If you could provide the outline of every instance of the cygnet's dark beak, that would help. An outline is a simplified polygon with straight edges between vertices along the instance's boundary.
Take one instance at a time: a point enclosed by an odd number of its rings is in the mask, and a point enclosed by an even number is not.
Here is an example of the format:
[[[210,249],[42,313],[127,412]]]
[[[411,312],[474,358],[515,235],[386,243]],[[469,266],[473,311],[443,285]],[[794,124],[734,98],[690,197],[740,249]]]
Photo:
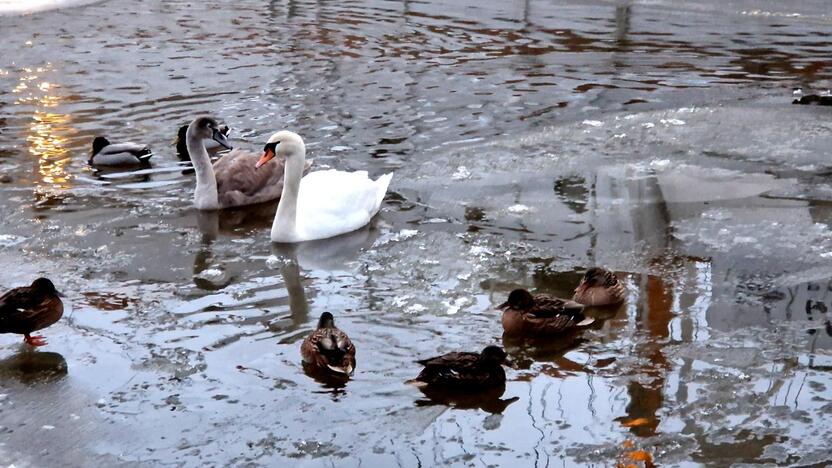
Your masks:
[[[213,129],[213,134],[212,139],[218,143],[225,148],[229,150],[233,148],[228,141],[225,135],[217,129]]]

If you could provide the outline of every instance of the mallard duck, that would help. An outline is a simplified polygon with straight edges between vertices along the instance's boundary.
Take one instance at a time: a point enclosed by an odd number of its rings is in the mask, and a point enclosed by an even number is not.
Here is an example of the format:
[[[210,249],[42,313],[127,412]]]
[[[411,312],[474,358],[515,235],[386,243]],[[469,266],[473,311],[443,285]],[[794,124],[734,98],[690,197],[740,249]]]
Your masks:
[[[355,355],[356,350],[346,333],[336,327],[334,323],[334,316],[328,312],[323,312],[319,319],[317,327],[312,333],[305,338],[301,346],[301,353],[304,366],[311,372],[328,372],[347,377],[353,373],[356,363]]]
[[[451,390],[466,389],[485,389],[497,386],[505,385],[506,376],[502,366],[506,361],[507,355],[501,347],[492,345],[483,349],[481,353],[465,352],[453,352],[427,359],[415,361],[425,367],[416,378],[407,382],[418,387],[435,386]]]
[[[24,342],[32,346],[42,346],[47,344],[43,336],[31,336],[32,332],[48,327],[58,321],[63,316],[63,304],[52,282],[46,278],[38,278],[30,286],[14,288],[0,297],[0,333],[24,334]]]
[[[533,295],[525,289],[515,289],[509,295],[507,301],[497,307],[503,311],[502,324],[506,335],[545,335],[558,334],[579,327],[590,325],[594,320],[583,315],[584,306],[576,302],[542,294]]]
[[[573,300],[582,304],[590,306],[599,306],[620,304],[626,300],[626,290],[624,286],[618,279],[615,273],[599,267],[595,267],[589,269],[585,274],[574,293]]]
[[[182,160],[186,161],[190,160],[190,155],[187,148],[187,137],[188,124],[181,126],[178,131],[175,145],[178,155]],[[205,139],[204,141],[205,149],[210,152],[216,151],[225,147],[212,139]],[[227,139],[230,132],[230,127],[226,125],[220,125],[218,128],[219,132]]]
[[[194,193],[194,205],[199,210],[214,210],[262,203],[279,198],[283,190],[284,167],[285,161],[281,159],[273,164],[258,170],[256,166],[260,157],[259,153],[236,149],[225,154],[213,164],[205,146],[205,140],[213,140],[228,149],[232,149],[216,120],[210,117],[198,117],[189,126],[186,132],[186,142],[196,175],[196,187]],[[301,172],[307,171],[313,161],[301,166]]]
[[[303,177],[306,150],[302,137],[290,131],[280,131],[270,137],[265,147],[263,155],[255,167],[268,167],[267,163],[277,155],[282,156],[277,160],[285,165],[285,184],[281,181],[281,195],[271,232],[271,241],[279,243],[292,243],[329,238],[357,230],[368,224],[379,211],[393,174],[389,172],[375,180],[370,179],[366,171],[349,172],[334,170],[315,171]]]
[[[93,140],[92,147],[92,153],[88,162],[92,165],[97,166],[125,166],[146,164],[152,156],[149,146],[128,142],[113,144],[105,137],[99,136]]]
[[[792,101],[792,104],[809,105],[832,106],[832,95],[819,95],[809,94],[811,95],[806,95]]]

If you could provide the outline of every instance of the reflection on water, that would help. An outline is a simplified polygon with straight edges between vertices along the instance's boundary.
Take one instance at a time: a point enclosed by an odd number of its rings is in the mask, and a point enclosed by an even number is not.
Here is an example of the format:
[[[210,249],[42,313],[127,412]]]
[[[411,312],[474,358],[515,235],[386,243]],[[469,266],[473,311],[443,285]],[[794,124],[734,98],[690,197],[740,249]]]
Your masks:
[[[832,128],[823,108],[790,105],[793,85],[812,92],[830,87],[827,3],[819,0],[778,5],[764,0],[520,2],[270,1],[204,2],[198,12],[185,3],[157,1],[138,10],[124,0],[109,0],[80,8],[0,20],[6,47],[0,61],[0,84],[11,93],[0,96],[0,170],[10,176],[1,188],[0,261],[22,267],[0,274],[1,285],[22,284],[45,272],[67,286],[76,313],[50,330],[50,346],[66,357],[28,367],[16,347],[0,348],[7,397],[16,402],[30,395],[16,387],[28,374],[78,388],[75,404],[53,397],[38,426],[95,407],[82,431],[57,428],[51,434],[60,450],[38,450],[32,465],[200,464],[207,459],[226,465],[546,465],[829,464],[826,420],[832,349],[831,242],[827,156]],[[298,245],[273,245],[267,240],[276,204],[202,214],[190,207],[194,182],[171,144],[179,126],[200,112],[214,114],[236,129],[241,147],[260,148],[265,137],[283,126],[302,133],[318,166],[397,173],[383,209],[371,226],[343,237]],[[485,399],[422,393],[402,383],[419,371],[414,358],[500,342],[502,331],[496,306],[516,286],[569,298],[585,269],[598,264],[616,271],[627,286],[627,304],[590,310],[597,323],[576,333],[547,340],[503,341],[514,362],[505,391]],[[330,311],[357,345],[358,370],[349,382],[319,382],[303,376],[298,347],[322,311]],[[86,163],[93,136],[151,143],[155,167],[131,172],[91,172]],[[29,425],[29,415],[2,401],[3,419]],[[31,454],[29,438],[19,436],[2,449]],[[96,434],[90,444],[76,443],[81,434]]]
[[[56,381],[65,378],[68,372],[68,366],[64,357],[57,352],[39,351],[28,349],[22,349],[21,351],[8,357],[0,359],[0,377],[4,380],[14,380],[29,385],[43,384]]]

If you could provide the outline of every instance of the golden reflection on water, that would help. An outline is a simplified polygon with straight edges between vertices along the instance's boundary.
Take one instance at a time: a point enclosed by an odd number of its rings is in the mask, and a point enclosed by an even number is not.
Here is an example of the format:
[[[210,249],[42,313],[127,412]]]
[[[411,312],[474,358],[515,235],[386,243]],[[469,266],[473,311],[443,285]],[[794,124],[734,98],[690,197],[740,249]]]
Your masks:
[[[70,160],[66,146],[68,139],[60,135],[66,133],[69,128],[67,124],[69,120],[68,115],[45,112],[36,110],[33,116],[33,122],[29,125],[30,132],[26,139],[29,144],[29,152],[37,158],[37,173],[41,186],[46,186],[57,189],[63,189],[68,188],[71,177],[68,173],[66,167]]]
[[[26,139],[29,151],[37,160],[36,174],[38,190],[66,189],[70,186],[71,176],[67,171],[70,158],[67,147],[68,139],[65,135],[71,132],[69,115],[48,111],[61,103],[61,95],[56,92],[60,86],[43,79],[43,75],[51,70],[51,64],[44,68],[24,69],[17,85],[12,92],[20,95],[16,100],[16,104],[30,105],[34,108]]]

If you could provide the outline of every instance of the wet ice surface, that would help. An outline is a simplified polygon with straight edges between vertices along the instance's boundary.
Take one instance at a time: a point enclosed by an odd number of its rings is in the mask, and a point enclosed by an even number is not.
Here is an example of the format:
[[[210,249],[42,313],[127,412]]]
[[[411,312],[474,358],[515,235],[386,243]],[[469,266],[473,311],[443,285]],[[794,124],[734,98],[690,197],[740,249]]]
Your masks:
[[[832,145],[829,109],[790,106],[792,87],[829,88],[828,41],[824,3],[805,2],[791,11],[772,1],[667,6],[661,2],[479,5],[444,7],[378,2],[335,5],[241,2],[233,17],[209,4],[197,12],[188,3],[149,3],[142,10],[116,1],[0,21],[3,37],[14,44],[0,61],[0,83],[10,92],[0,97],[0,262],[0,285],[7,289],[47,273],[68,296],[64,320],[45,331],[50,345],[36,352],[21,349],[18,336],[0,335],[0,458],[17,466],[289,463],[348,466],[631,463],[642,449],[662,465],[828,464],[832,331],[832,244],[828,150]],[[336,239],[293,246],[269,245],[268,232],[275,204],[221,213],[198,213],[190,207],[193,181],[169,145],[179,124],[197,112],[214,112],[235,129],[235,143],[256,148],[276,126],[292,126],[305,136],[317,165],[397,173],[381,215],[366,229]],[[544,343],[503,343],[514,359],[501,413],[492,406],[465,409],[426,404],[421,392],[402,383],[419,373],[413,359],[503,341],[495,307],[516,285],[568,296],[584,268],[598,263],[617,270],[628,286],[629,302],[618,310],[593,310],[598,322],[585,332]],[[301,373],[299,343],[326,309],[358,345],[358,369],[347,386],[322,385]],[[151,144],[155,153],[151,170],[94,172],[85,166],[91,136],[102,133]],[[101,21],[125,10],[122,29]]]

